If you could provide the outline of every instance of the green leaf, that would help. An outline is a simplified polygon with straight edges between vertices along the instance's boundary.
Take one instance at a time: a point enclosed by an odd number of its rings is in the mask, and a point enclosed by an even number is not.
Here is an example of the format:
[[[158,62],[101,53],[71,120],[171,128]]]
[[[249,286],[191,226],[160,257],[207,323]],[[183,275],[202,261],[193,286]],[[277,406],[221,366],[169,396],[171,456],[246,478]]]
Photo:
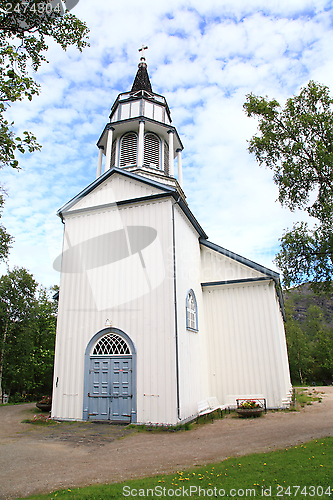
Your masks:
[[[310,81],[306,87],[302,88],[299,94],[288,99],[283,109],[276,100],[269,101],[267,97],[259,97],[252,94],[247,95],[244,109],[248,117],[258,118],[258,133],[250,139],[248,148],[249,152],[254,154],[259,164],[267,166],[273,171],[273,179],[279,190],[279,202],[293,211],[301,209],[314,219],[314,230],[309,230],[305,224],[295,225],[292,231],[287,231],[281,239],[281,249],[275,261],[283,273],[283,280],[286,287],[307,281],[311,281],[320,289],[330,290],[333,277],[333,244],[332,240],[333,200],[333,101],[326,86]]]

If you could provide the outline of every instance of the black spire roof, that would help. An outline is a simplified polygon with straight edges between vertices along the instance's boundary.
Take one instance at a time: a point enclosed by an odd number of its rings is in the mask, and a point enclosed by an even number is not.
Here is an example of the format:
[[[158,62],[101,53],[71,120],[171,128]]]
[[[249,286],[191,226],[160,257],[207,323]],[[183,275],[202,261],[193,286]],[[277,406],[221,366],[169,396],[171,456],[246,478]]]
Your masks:
[[[137,73],[132,87],[131,92],[135,92],[141,90],[145,90],[152,93],[152,89],[147,70],[147,66],[145,62],[143,62],[139,63],[139,64]]]

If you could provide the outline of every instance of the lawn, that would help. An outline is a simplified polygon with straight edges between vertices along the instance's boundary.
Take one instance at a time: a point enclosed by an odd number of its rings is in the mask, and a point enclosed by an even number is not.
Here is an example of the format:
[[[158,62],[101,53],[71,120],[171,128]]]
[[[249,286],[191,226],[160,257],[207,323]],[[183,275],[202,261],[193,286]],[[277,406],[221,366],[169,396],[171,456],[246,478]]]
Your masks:
[[[61,500],[65,499],[86,500],[128,499],[141,498],[190,498],[194,499],[227,497],[238,499],[245,497],[268,497],[274,499],[282,498],[315,499],[328,499],[333,496],[333,437],[329,437],[312,441],[292,447],[267,453],[253,454],[235,458],[230,458],[220,463],[184,470],[180,470],[175,474],[126,481],[122,483],[117,483],[105,485],[95,485],[83,488],[67,489],[44,495],[30,496],[31,500]]]

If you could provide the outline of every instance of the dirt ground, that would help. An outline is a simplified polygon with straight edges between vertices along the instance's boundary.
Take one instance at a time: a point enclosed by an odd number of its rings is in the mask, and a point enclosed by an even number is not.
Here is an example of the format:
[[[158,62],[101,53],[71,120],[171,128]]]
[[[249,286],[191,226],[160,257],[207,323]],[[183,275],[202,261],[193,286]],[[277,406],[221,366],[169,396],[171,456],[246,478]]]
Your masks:
[[[171,433],[138,433],[120,426],[92,423],[61,423],[46,427],[35,426],[21,422],[31,417],[35,411],[34,404],[0,407],[0,500],[11,499],[68,487],[81,486],[94,483],[104,483],[122,481],[136,477],[172,472],[186,467],[220,461],[230,456],[238,456],[253,452],[264,451],[291,446],[309,440],[333,435],[333,387],[316,388],[316,391],[324,392],[322,402],[316,402],[297,412],[269,412],[261,418],[253,419],[244,419],[236,418],[231,414],[220,420],[200,426],[195,426],[194,430]]]

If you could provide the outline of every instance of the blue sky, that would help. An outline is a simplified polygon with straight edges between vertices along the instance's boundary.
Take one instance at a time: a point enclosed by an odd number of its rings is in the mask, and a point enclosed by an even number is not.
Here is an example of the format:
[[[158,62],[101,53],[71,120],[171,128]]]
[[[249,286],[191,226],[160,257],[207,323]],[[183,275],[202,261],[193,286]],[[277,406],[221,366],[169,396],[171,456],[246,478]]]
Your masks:
[[[242,107],[248,92],[276,98],[281,104],[312,79],[333,88],[333,61],[332,2],[321,0],[204,0],[171,0],[166,2],[125,0],[119,1],[81,0],[72,12],[87,23],[90,29],[90,46],[81,53],[71,47],[66,53],[51,42],[47,56],[50,64],[44,64],[35,77],[41,85],[41,94],[30,102],[15,103],[8,111],[8,119],[15,120],[16,131],[32,130],[43,147],[41,152],[22,156],[21,171],[1,170],[1,182],[9,192],[1,222],[15,239],[8,266],[24,266],[45,286],[59,283],[59,274],[52,269],[53,260],[61,250],[63,227],[55,212],[65,203],[95,179],[98,153],[96,143],[108,119],[111,107],[118,93],[129,90],[135,76],[139,59],[138,48],[144,43],[149,46],[146,56],[153,90],[165,96],[170,107],[173,120],[185,148],[183,153],[184,189],[191,209],[208,235],[211,241],[273,269],[272,259],[277,250],[281,233],[304,215],[281,208],[276,200],[278,195],[271,171],[259,166],[247,150],[247,142],[256,131],[256,121],[246,117]]]

